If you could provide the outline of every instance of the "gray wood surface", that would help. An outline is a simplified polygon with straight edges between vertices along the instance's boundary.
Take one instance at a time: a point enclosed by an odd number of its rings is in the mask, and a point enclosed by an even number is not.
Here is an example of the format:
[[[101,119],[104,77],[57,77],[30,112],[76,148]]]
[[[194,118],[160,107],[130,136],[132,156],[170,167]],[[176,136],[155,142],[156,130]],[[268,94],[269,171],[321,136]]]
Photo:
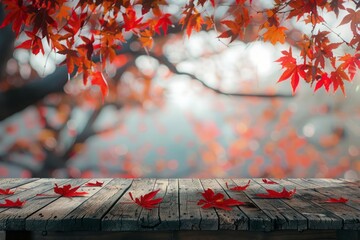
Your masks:
[[[262,179],[252,179],[252,183],[245,192],[258,207],[270,218],[273,224],[275,230],[284,230],[293,229],[302,230],[307,229],[307,219],[303,215],[292,208],[281,199],[264,199],[256,196],[256,194],[261,193],[266,193],[265,188],[273,188],[275,185],[266,184],[262,184]],[[236,184],[240,180],[234,179]]]
[[[86,201],[63,218],[62,223],[64,229],[72,231],[83,230],[93,231],[97,231],[101,230],[101,219],[131,185],[132,181],[131,179],[114,179],[108,183],[103,185],[96,194],[93,195]],[[85,191],[88,188],[84,188]]]
[[[85,200],[89,197],[88,196],[80,197],[73,197],[73,198],[54,196],[56,197],[49,197],[37,196],[34,202],[38,203],[41,201],[47,201],[44,199],[50,199],[51,202],[30,216],[26,220],[26,230],[34,231],[61,230],[61,219],[66,215],[77,207]],[[65,183],[70,185],[73,187],[81,185],[89,181],[88,179],[73,179]],[[53,190],[50,191],[45,194],[53,194]],[[95,192],[89,191],[89,195],[91,195]],[[81,188],[77,191],[82,191],[85,189]]]
[[[232,207],[232,211],[228,211],[220,209],[215,209],[216,212],[219,220],[219,224],[218,229],[221,230],[248,230],[249,228],[249,220],[247,216],[237,207]],[[229,198],[228,197],[226,193],[219,183],[214,179],[203,179],[202,178],[201,183],[204,189],[206,189],[210,188],[216,193],[220,193],[224,194],[225,198]]]
[[[7,199],[15,200],[19,198],[27,203],[21,208],[0,208],[0,231],[18,231],[29,230],[39,232],[45,231],[50,232],[58,231],[65,232],[88,231],[122,232],[147,231],[155,232],[172,231],[180,231],[184,233],[194,230],[215,230],[222,231],[255,232],[282,231],[285,237],[289,230],[296,231],[334,231],[340,236],[354,236],[360,232],[360,181],[352,181],[341,179],[289,179],[272,179],[280,184],[271,185],[263,183],[261,179],[251,179],[250,185],[245,191],[237,192],[229,190],[226,186],[226,181],[230,187],[245,185],[249,179],[90,179],[0,179],[0,188],[9,188],[16,190],[14,195],[0,195],[0,203]],[[211,208],[203,209],[196,203],[202,198],[201,193],[208,188],[212,188],[214,192],[224,194],[226,198],[230,197],[246,203],[245,205],[232,207],[231,211]],[[134,198],[139,197],[157,189],[161,189],[155,198],[163,198],[162,202],[152,210],[146,210],[136,204],[130,199],[129,192],[133,194]],[[67,198],[58,196],[52,191],[55,183],[61,186],[67,184],[74,186],[82,185],[79,191],[88,191],[88,196]],[[292,199],[264,199],[255,195],[259,193],[266,193],[265,188],[281,191],[284,186],[289,190],[296,187],[297,191]],[[331,197],[344,197],[350,200],[346,203],[328,203],[324,201]],[[104,181],[103,187],[85,187],[85,182]],[[36,194],[51,194],[51,197],[36,196]]]
[[[23,185],[21,191],[18,191],[12,196],[8,198],[15,201],[18,198],[22,200],[28,200],[22,208],[4,208],[0,209],[0,229],[13,230],[21,230],[25,229],[25,221],[27,217],[56,199],[57,198],[40,198],[36,197],[36,194],[47,193],[53,193],[54,183],[62,184],[70,181],[67,179],[62,179],[64,180],[56,179],[39,179],[39,180],[31,182],[27,184]]]
[[[342,229],[347,229],[360,230],[360,221],[359,223],[360,216],[360,212],[348,205],[341,203],[328,203],[324,202],[330,197],[341,197],[337,195],[336,191],[333,187],[331,191],[325,191],[318,188],[316,191],[312,190],[307,190],[314,187],[314,185],[304,180],[298,180],[296,179],[292,181],[298,184],[300,189],[299,188],[299,193],[301,197],[310,201],[313,205],[317,205],[331,213],[335,215],[340,219],[339,223],[339,229],[344,228]],[[327,187],[321,187],[325,189]]]
[[[246,190],[241,192],[228,190],[225,183],[228,183],[229,188],[237,186],[235,182],[231,179],[216,179],[219,183],[226,192],[229,197],[233,198],[246,203],[245,205],[239,207],[246,215],[249,218],[248,229],[252,231],[269,231],[273,229],[273,224],[272,226],[271,220],[258,206],[254,204],[251,200],[245,193]],[[248,179],[238,179],[238,183],[242,184],[239,186],[243,186],[248,183]]]
[[[216,211],[213,209],[204,209],[200,208],[197,204],[200,198],[202,198],[201,194],[204,190],[199,180],[200,179],[179,179],[179,199],[180,197],[179,210],[180,230],[217,230],[219,225],[219,220]]]
[[[147,230],[141,227],[141,221],[139,218],[141,215],[142,211],[157,211],[157,209],[150,210],[146,210],[134,203],[131,199],[128,193],[131,192],[133,195],[134,199],[146,194],[154,190],[156,179],[135,179],[131,186],[125,194],[116,203],[109,211],[102,220],[102,230],[109,231],[124,231]]]

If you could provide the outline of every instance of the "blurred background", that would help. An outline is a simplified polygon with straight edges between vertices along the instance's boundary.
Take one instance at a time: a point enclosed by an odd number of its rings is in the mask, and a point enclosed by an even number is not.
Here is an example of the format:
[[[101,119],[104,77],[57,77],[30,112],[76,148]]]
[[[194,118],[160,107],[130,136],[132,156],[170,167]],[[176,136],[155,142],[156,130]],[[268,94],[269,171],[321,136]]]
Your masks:
[[[273,61],[279,58],[282,50],[288,50],[291,44],[291,38],[283,45],[273,45],[254,40],[251,34],[245,42],[236,41],[228,45],[226,41],[220,41],[215,31],[193,33],[190,39],[186,37],[179,26],[173,26],[167,36],[157,37],[149,54],[130,35],[112,65],[108,64],[103,70],[109,83],[110,92],[103,102],[99,89],[82,86],[81,76],[72,76],[69,82],[66,67],[56,65],[64,60],[63,56],[53,53],[48,46],[44,56],[31,54],[26,50],[13,48],[18,44],[9,27],[0,30],[0,177],[215,177],[323,177],[360,178],[360,82],[358,72],[353,83],[346,85],[347,95],[327,93],[321,89],[315,93],[305,82],[301,82],[296,94],[292,95],[290,82],[276,83],[282,71],[279,64]],[[302,25],[294,22],[292,34],[299,34]],[[182,13],[176,5],[167,6],[169,11]],[[0,6],[0,22],[5,14]],[[338,49],[339,54],[347,49]],[[335,27],[339,23],[329,22]],[[347,33],[341,33],[345,39]]]

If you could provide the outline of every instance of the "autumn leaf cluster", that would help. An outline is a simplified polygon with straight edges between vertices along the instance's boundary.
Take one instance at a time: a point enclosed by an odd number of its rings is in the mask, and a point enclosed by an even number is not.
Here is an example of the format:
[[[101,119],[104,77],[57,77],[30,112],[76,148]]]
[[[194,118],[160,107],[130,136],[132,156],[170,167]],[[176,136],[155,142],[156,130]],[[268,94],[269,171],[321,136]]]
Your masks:
[[[287,51],[282,51],[283,56],[278,59],[283,71],[278,81],[290,80],[293,92],[295,92],[301,79],[313,86],[315,91],[322,87],[327,91],[340,89],[345,94],[345,81],[352,81],[358,68],[360,68],[360,36],[359,32],[360,6],[359,1],[345,0],[274,0],[272,7],[263,7],[259,1],[243,0],[228,1],[204,0],[189,0],[184,6],[179,6],[182,11],[176,15],[166,7],[171,3],[167,0],[123,0],[119,1],[105,0],[80,0],[76,1],[62,0],[3,0],[7,14],[0,27],[4,27],[10,24],[17,37],[21,35],[27,38],[16,47],[28,49],[34,54],[45,53],[43,45],[46,41],[53,51],[66,57],[62,64],[66,65],[69,75],[82,74],[83,84],[98,85],[104,97],[108,92],[108,85],[102,70],[105,65],[113,62],[122,44],[136,38],[147,52],[153,47],[155,36],[167,35],[170,28],[182,28],[189,38],[194,31],[209,30],[217,31],[219,39],[232,41],[239,40],[247,42],[258,40],[275,44],[288,42],[293,46]],[[325,13],[338,20],[341,26],[351,33],[351,39],[345,39],[334,29],[330,28],[324,18]],[[295,36],[289,22],[301,23],[310,26],[311,31]],[[223,16],[219,17],[215,14],[217,10],[225,7]],[[335,49],[345,48],[345,53],[335,54]],[[100,65],[94,60],[97,55],[101,61]],[[298,53],[294,54],[293,48],[299,49]]]

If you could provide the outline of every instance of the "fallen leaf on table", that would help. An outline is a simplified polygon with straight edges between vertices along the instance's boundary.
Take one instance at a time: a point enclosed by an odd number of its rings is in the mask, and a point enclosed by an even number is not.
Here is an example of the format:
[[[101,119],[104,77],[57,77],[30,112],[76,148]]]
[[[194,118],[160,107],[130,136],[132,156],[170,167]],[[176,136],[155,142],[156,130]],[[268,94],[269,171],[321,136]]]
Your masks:
[[[22,201],[18,198],[15,202],[11,200],[7,199],[5,199],[5,203],[0,203],[0,208],[20,208],[24,205],[26,201]]]
[[[131,192],[129,192],[130,197],[132,201],[133,201],[138,205],[146,209],[150,210],[157,207],[158,204],[162,202],[163,199],[161,198],[154,199],[156,195],[160,190],[159,188],[158,190],[150,192],[150,193],[143,195],[140,196],[140,198],[135,198],[135,201],[134,199]]]
[[[247,184],[242,186],[237,186],[230,188],[229,187],[227,182],[226,181],[226,186],[229,190],[236,191],[243,191],[247,189],[247,188],[250,184],[250,179]]]
[[[224,199],[224,195],[221,193],[217,193],[215,194],[213,190],[209,188],[202,193],[201,193],[204,199],[200,199],[197,204],[198,206],[202,205],[201,208],[205,209],[212,208],[212,207],[221,209],[229,211],[229,209],[230,211],[232,206],[244,205],[244,202],[241,202],[232,198]]]
[[[337,199],[335,198],[330,198],[324,201],[324,202],[331,203],[345,203],[349,200],[348,199],[341,197]]]
[[[64,185],[63,187],[59,187],[56,183],[54,187],[54,192],[64,197],[79,197],[84,196],[89,193],[87,192],[80,192],[76,191],[81,187],[79,186],[71,188],[71,184]],[[58,197],[58,195],[39,194],[38,194],[36,196],[54,197]]]
[[[276,190],[266,189],[267,193],[265,194],[256,194],[256,196],[264,198],[284,198],[288,199],[292,198],[292,197],[296,192],[296,188],[293,189],[295,190],[289,190],[289,191],[284,187],[282,191],[280,192],[274,191]]]
[[[267,179],[263,178],[262,181],[266,184],[279,184],[277,182]]]
[[[85,184],[85,187],[102,187],[103,183],[104,182],[95,181],[97,182],[93,183],[89,182],[90,183]]]
[[[12,189],[1,189],[0,187],[0,195],[13,195],[14,193],[15,192],[10,190]]]

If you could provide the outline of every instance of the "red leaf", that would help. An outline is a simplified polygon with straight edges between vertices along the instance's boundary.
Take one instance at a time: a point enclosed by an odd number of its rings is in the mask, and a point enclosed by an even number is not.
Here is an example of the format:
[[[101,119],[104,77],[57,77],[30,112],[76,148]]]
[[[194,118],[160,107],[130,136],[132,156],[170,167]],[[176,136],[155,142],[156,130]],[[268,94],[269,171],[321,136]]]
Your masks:
[[[65,185],[63,187],[59,187],[56,183],[55,185],[54,190],[55,193],[62,195],[60,196],[69,197],[76,197],[83,196],[89,193],[85,192],[77,192],[77,190],[81,187],[79,186],[71,188],[71,184]]]
[[[13,195],[14,193],[14,191],[12,191],[9,189],[1,189],[0,187],[0,195]]]
[[[167,34],[168,26],[171,26],[172,24],[171,19],[170,21],[170,16],[172,15],[168,14],[164,14],[158,21],[154,28],[157,34],[158,33],[160,36],[160,28],[162,28],[164,33],[165,36]]]
[[[241,202],[237,200],[231,198],[227,199],[224,199],[224,195],[220,193],[215,194],[213,190],[209,188],[202,193],[201,193],[204,199],[200,199],[197,204],[198,206],[202,205],[201,207],[204,209],[212,208],[212,207],[221,209],[229,211],[231,206],[245,205],[244,204],[244,202]]]
[[[103,183],[104,182],[95,181],[97,182],[93,183],[89,182],[90,183],[85,184],[85,187],[102,187]]]
[[[281,192],[274,191],[276,190],[266,189],[267,193],[268,194],[255,194],[259,197],[266,198],[284,198],[288,199],[292,198],[292,197],[296,192],[296,188],[293,189],[295,190],[286,191],[285,186]]]
[[[20,208],[24,205],[26,201],[24,200],[25,201],[20,201],[19,197],[15,202],[11,200],[7,199],[5,199],[5,203],[0,203],[0,208]]]
[[[337,199],[335,198],[330,198],[324,201],[324,202],[331,203],[345,203],[349,200],[348,199],[341,197]]]
[[[157,207],[158,204],[162,202],[163,198],[159,198],[155,199],[154,198],[156,195],[160,190],[159,188],[158,190],[150,192],[150,193],[143,195],[140,196],[140,198],[135,198],[135,201],[134,199],[131,192],[129,192],[130,197],[135,203],[143,208],[150,210]]]
[[[229,189],[228,185],[226,181],[226,186],[229,190],[236,191],[243,191],[247,189],[247,188],[250,184],[250,180],[251,181],[250,179],[247,184],[242,186],[237,186],[230,188]]]
[[[98,85],[100,88],[102,94],[103,100],[108,93],[108,86],[106,81],[102,73],[98,71],[92,73],[92,79],[91,84],[94,85]]]
[[[289,78],[291,79],[291,82],[293,93],[295,93],[297,87],[299,82],[300,67],[297,65],[296,60],[292,55],[292,51],[290,47],[289,51],[282,51],[283,57],[279,58],[276,62],[280,62],[283,69],[285,69],[284,73],[281,75],[278,81],[279,82],[283,81]]]
[[[262,181],[266,184],[279,184],[277,182],[267,179],[263,178]]]

